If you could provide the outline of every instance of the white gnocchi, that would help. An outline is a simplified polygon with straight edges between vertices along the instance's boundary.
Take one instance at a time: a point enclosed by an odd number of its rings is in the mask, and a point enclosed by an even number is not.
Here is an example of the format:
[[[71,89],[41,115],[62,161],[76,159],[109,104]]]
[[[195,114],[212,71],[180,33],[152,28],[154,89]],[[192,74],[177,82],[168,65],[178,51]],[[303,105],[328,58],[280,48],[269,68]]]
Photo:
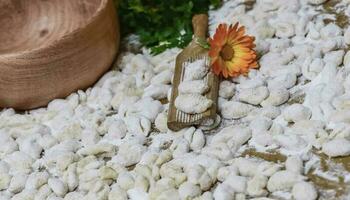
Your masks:
[[[204,112],[211,107],[213,103],[212,100],[209,99],[201,95],[197,94],[180,94],[175,100],[175,104],[176,108],[186,113],[193,114],[201,113]]]

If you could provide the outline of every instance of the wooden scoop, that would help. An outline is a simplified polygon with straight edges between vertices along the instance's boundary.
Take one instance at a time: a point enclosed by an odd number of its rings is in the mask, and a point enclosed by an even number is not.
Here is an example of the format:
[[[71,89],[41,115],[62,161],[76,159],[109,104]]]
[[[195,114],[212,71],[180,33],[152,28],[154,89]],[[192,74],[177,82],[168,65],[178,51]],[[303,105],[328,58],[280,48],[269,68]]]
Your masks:
[[[217,118],[216,114],[217,110],[217,104],[219,84],[219,78],[211,72],[209,72],[204,79],[207,83],[210,89],[205,95],[209,99],[213,100],[213,105],[206,111],[202,113],[196,114],[191,114],[185,113],[177,109],[174,104],[175,100],[178,95],[178,88],[179,84],[183,81],[184,75],[184,70],[188,64],[193,62],[199,59],[206,59],[206,65],[209,66],[210,62],[208,55],[208,50],[204,48],[200,45],[198,41],[202,40],[206,40],[206,38],[208,27],[208,16],[205,14],[194,15],[192,22],[194,31],[194,35],[193,39],[187,47],[177,56],[174,76],[173,83],[172,94],[171,96],[168,114],[168,128],[174,131],[177,131],[189,126],[204,124],[206,126],[210,126],[215,123],[215,121]]]

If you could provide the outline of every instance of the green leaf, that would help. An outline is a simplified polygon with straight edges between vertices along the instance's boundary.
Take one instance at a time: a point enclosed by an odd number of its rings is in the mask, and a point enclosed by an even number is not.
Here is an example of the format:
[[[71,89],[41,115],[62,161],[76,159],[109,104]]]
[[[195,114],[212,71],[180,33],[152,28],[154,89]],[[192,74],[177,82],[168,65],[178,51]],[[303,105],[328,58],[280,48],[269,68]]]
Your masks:
[[[158,54],[164,51],[168,48],[178,47],[183,48],[192,40],[193,31],[192,30],[192,15],[199,13],[205,13],[209,10],[209,6],[218,7],[222,0],[146,0],[115,0],[119,5],[117,6],[121,27],[122,36],[132,33],[139,34],[141,43],[151,49],[152,54]],[[200,42],[203,46],[207,47],[204,42]],[[185,31],[185,34],[181,34],[180,31]]]

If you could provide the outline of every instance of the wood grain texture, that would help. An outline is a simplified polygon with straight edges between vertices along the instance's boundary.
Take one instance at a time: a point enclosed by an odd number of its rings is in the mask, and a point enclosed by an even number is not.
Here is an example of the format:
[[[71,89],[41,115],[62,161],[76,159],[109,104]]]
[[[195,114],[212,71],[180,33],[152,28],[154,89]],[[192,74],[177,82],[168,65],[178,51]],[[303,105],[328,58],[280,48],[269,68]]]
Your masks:
[[[85,89],[97,81],[110,67],[115,57],[119,44],[119,27],[115,9],[112,0],[0,0],[0,7],[0,107],[12,107],[18,109],[30,109],[44,106],[53,99],[62,98],[79,89]]]

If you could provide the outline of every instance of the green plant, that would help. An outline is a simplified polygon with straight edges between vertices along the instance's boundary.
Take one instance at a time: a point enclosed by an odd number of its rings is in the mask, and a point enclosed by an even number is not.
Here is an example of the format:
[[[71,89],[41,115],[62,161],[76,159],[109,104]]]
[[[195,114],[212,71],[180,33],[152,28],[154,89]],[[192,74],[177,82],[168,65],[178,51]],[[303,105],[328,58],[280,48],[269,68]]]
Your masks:
[[[151,49],[152,54],[159,54],[168,48],[177,47],[184,48],[191,40],[193,35],[191,20],[193,15],[199,13],[207,13],[210,5],[215,7],[219,6],[221,0],[118,0],[118,10],[123,36],[132,33],[139,35],[141,43]]]

